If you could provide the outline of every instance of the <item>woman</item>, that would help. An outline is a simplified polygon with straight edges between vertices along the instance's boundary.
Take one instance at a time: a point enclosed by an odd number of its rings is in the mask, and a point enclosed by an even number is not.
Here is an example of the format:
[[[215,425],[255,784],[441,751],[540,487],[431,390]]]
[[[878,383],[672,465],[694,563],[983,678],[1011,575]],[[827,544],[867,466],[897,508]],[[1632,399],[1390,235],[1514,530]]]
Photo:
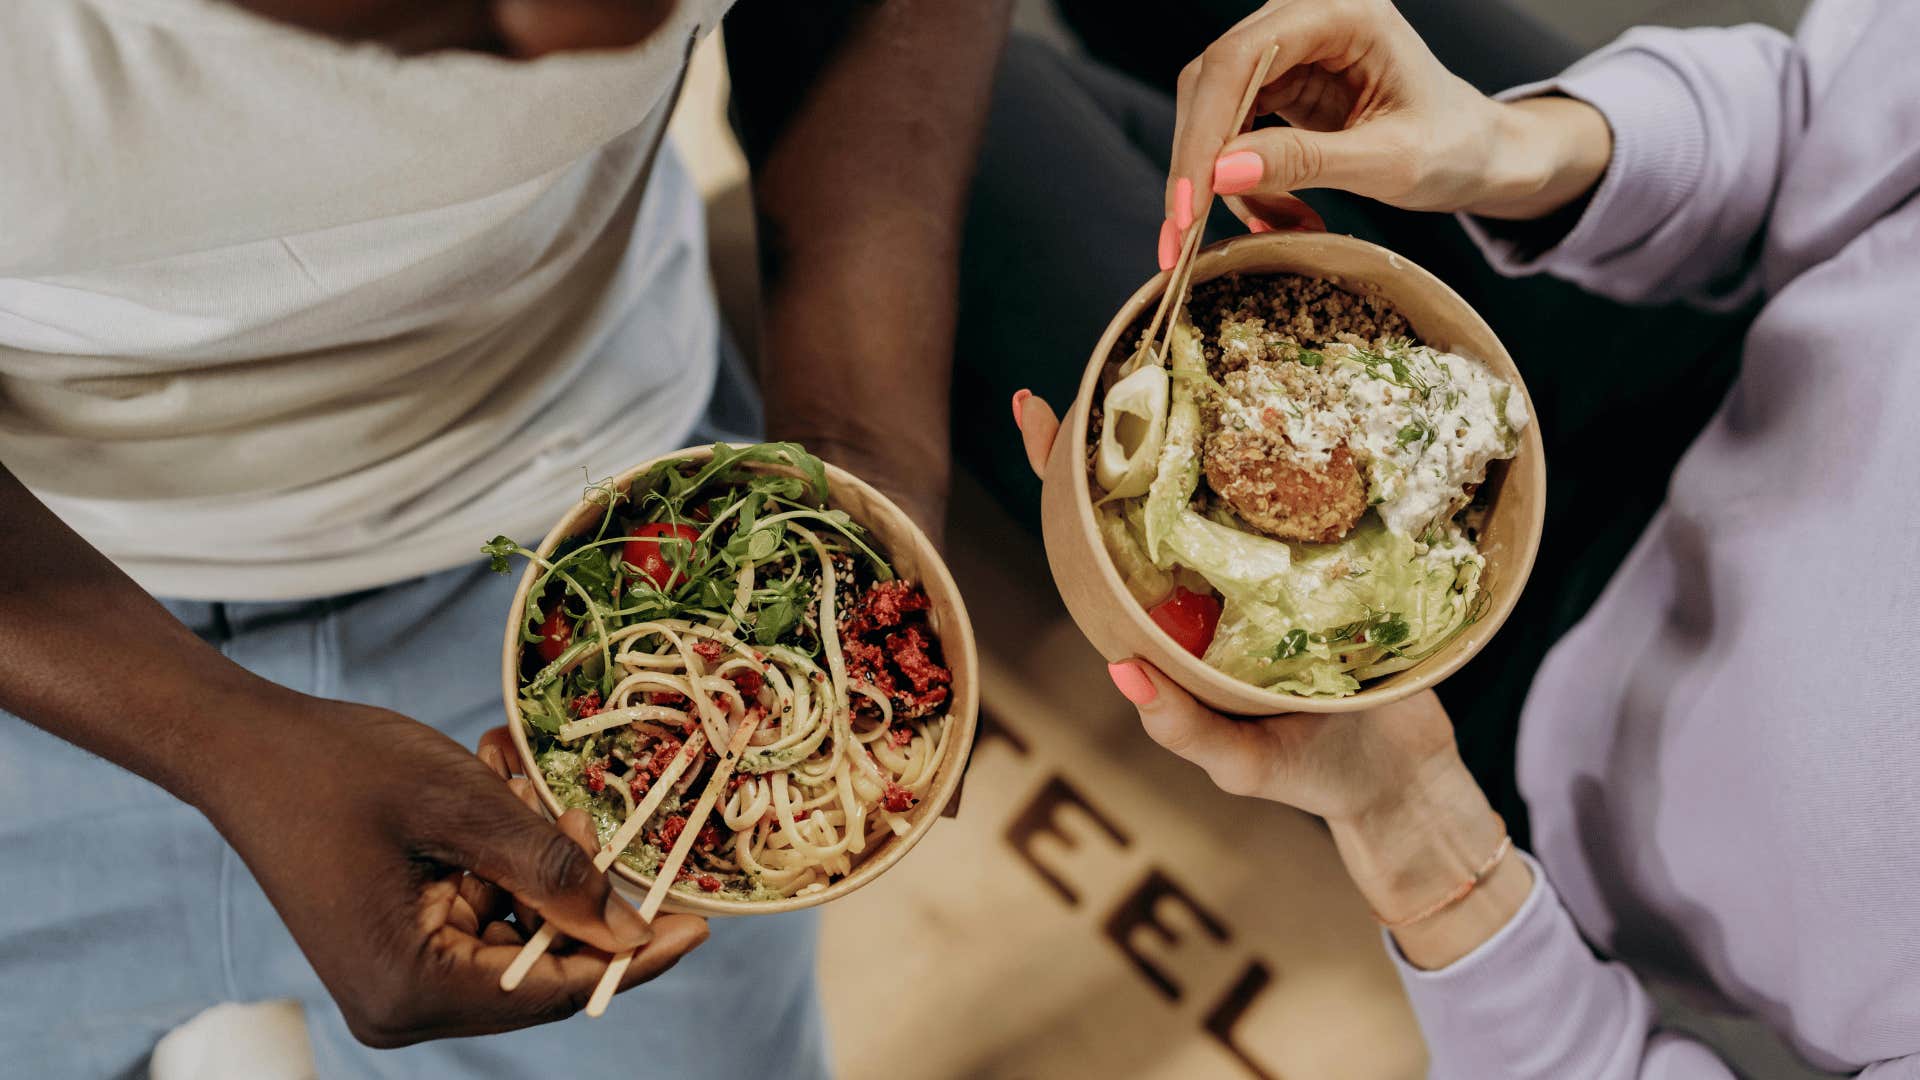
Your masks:
[[[1164,213],[1174,233],[1218,195],[1239,195],[1251,228],[1301,224],[1293,189],[1337,187],[1408,209],[1455,211],[1503,273],[1547,271],[1624,302],[1682,298],[1714,309],[1759,303],[1732,395],[1681,460],[1664,505],[1584,620],[1554,648],[1533,682],[1522,718],[1517,771],[1532,819],[1533,855],[1512,851],[1503,823],[1459,756],[1447,712],[1430,693],[1367,715],[1234,720],[1211,713],[1143,661],[1114,663],[1111,675],[1154,739],[1204,768],[1226,791],[1280,800],[1325,818],[1353,880],[1381,919],[1441,1077],[1726,1077],[1732,1072],[1702,1045],[1657,1029],[1643,980],[1671,981],[1768,1022],[1816,1066],[1894,1077],[1920,1071],[1920,918],[1911,899],[1920,883],[1920,757],[1910,732],[1920,701],[1909,634],[1920,562],[1920,450],[1901,424],[1920,407],[1920,353],[1905,316],[1920,281],[1920,78],[1904,56],[1920,31],[1920,10],[1892,1],[1817,2],[1794,38],[1763,28],[1634,32],[1555,79],[1487,99],[1445,70],[1387,0],[1277,0],[1238,24],[1183,71]],[[1282,46],[1260,106],[1294,125],[1236,132],[1234,109],[1263,49]],[[1036,471],[1058,427],[1039,398],[1016,396],[1016,417]],[[1661,339],[1608,359],[1621,368],[1664,363]],[[1613,487],[1654,486],[1657,477],[1627,473]],[[1616,428],[1603,436],[1630,444],[1641,432]],[[1520,355],[1537,372],[1557,357]],[[1536,576],[1535,595],[1562,583]]]

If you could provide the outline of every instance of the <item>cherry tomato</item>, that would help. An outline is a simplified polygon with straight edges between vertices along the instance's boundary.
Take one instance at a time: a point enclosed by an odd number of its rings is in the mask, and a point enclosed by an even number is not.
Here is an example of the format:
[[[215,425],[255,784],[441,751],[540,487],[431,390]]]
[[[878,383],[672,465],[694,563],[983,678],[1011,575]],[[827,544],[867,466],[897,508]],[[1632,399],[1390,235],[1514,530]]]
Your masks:
[[[637,568],[660,589],[669,591],[684,582],[684,575],[678,572],[662,550],[662,542],[650,539],[633,539],[623,546],[622,560]],[[698,538],[700,532],[685,524],[651,523],[638,528],[633,535],[637,538],[665,537],[682,539],[690,544]]]
[[[1207,593],[1197,593],[1183,587],[1177,587],[1172,595],[1148,611],[1153,621],[1177,643],[1197,657],[1204,654],[1215,633],[1222,609],[1219,598]]]
[[[572,635],[572,623],[565,615],[562,604],[557,603],[539,625],[540,639],[536,646],[539,655],[548,662],[556,661],[571,643]]]

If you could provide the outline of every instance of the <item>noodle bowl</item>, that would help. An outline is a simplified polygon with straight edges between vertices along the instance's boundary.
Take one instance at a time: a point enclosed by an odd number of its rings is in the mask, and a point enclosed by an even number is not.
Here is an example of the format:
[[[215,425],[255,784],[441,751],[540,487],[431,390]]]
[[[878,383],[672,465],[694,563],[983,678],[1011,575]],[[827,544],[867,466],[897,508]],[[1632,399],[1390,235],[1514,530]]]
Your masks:
[[[977,698],[972,636],[956,588],[926,539],[899,510],[860,481],[785,444],[689,450],[660,459],[593,490],[530,557],[508,627],[503,674],[513,737],[547,811],[587,810],[603,843],[650,796],[661,803],[612,867],[630,893],[648,886],[685,829],[698,831],[669,893],[667,908],[713,914],[757,913],[809,906],[859,888],[904,855],[953,795],[973,732]],[[732,769],[710,817],[689,822],[688,809],[711,776]],[[737,731],[755,726],[737,760],[722,760]],[[694,764],[675,776],[668,763],[687,754]],[[500,558],[512,543],[498,540],[488,550]]]

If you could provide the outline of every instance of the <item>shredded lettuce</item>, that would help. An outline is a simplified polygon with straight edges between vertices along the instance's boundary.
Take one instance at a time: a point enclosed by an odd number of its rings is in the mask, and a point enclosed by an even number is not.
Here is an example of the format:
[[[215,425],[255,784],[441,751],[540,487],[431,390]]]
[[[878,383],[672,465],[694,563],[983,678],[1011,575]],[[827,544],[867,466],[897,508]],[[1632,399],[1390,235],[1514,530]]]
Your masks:
[[[1198,483],[1202,429],[1198,399],[1198,376],[1204,376],[1206,368],[1199,332],[1184,318],[1173,327],[1169,352],[1172,380],[1168,421],[1155,476],[1147,492],[1144,533],[1146,550],[1156,563],[1164,565],[1162,547],[1191,500]]]
[[[1166,592],[1157,576],[1177,567],[1199,573],[1223,598],[1222,618],[1203,661],[1227,674],[1260,687],[1304,695],[1341,696],[1358,691],[1361,681],[1405,668],[1438,648],[1473,617],[1484,561],[1456,527],[1431,536],[1428,545],[1389,530],[1371,514],[1342,541],[1332,544],[1288,544],[1237,529],[1182,507],[1175,517],[1157,565],[1145,560],[1145,514],[1138,500],[1129,500],[1122,515],[1101,509],[1102,532],[1117,567],[1142,605],[1154,602],[1141,594],[1151,588],[1155,600]]]
[[[1182,506],[1175,520],[1164,550],[1163,569],[1178,565],[1197,571],[1226,598],[1265,599],[1283,587],[1294,557],[1285,543],[1223,525]]]
[[[1175,582],[1171,573],[1155,565],[1146,553],[1141,537],[1142,501],[1137,498],[1095,506],[1096,519],[1105,547],[1116,570],[1132,596],[1142,607],[1151,607],[1172,593]]]
[[[1287,572],[1271,580],[1266,596],[1251,596],[1224,588],[1223,618],[1204,660],[1224,672],[1259,686],[1306,694],[1345,694],[1358,689],[1359,681],[1406,667],[1443,643],[1469,619],[1483,561],[1456,531],[1446,541],[1424,550],[1411,538],[1392,532],[1371,515],[1338,544],[1292,545],[1296,558]],[[1210,567],[1196,567],[1214,581]]]

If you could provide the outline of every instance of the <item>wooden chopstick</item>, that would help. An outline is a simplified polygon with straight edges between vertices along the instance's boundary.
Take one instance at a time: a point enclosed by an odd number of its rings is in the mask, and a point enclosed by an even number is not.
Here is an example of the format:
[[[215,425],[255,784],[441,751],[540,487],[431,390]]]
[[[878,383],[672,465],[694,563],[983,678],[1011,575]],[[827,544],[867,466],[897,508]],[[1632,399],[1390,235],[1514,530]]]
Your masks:
[[[664,800],[672,787],[705,748],[704,730],[695,729],[642,801],[595,856],[594,867],[603,873],[632,841]],[[542,924],[503,973],[500,982],[501,990],[510,992],[516,989],[537,959],[546,952],[557,935],[557,927],[549,920]]]
[[[656,872],[655,879],[639,910],[642,920],[650,924],[657,914],[679,871],[751,738],[758,729],[765,715],[764,710],[751,710],[739,721],[725,751],[718,760],[707,784],[670,852]],[[634,955],[635,950],[624,950],[613,958],[596,987],[584,1011],[591,1018],[603,1014]]]
[[[1156,352],[1157,356],[1164,357],[1179,317],[1179,308],[1184,305],[1184,295],[1191,282],[1193,267],[1212,197],[1211,192],[1184,237],[1179,257],[1171,269],[1167,287],[1147,331],[1146,342],[1152,343],[1156,341],[1163,317],[1171,308],[1172,316],[1165,321],[1165,341]],[[1276,42],[1265,51],[1245,91],[1237,113],[1236,130],[1244,128],[1259,90],[1263,87],[1280,48]]]

